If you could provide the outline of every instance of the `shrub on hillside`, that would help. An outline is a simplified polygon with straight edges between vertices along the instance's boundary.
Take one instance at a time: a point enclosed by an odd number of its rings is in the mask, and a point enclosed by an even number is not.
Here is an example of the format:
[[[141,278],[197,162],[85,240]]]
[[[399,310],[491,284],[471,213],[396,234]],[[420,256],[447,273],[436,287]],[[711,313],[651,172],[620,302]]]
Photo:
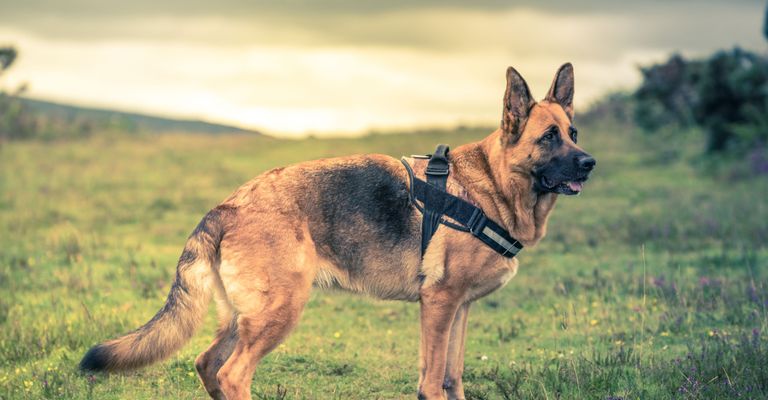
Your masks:
[[[35,120],[24,106],[18,99],[18,95],[24,92],[27,86],[23,85],[12,92],[11,94],[0,88],[0,140],[5,138],[12,139],[31,137],[35,130]],[[13,47],[0,47],[0,76],[9,68],[13,65],[18,53]]]
[[[768,143],[768,68],[768,58],[738,48],[728,51],[721,51],[705,59],[688,61],[679,55],[674,55],[666,62],[642,68],[643,82],[635,93],[636,106],[635,119],[639,126],[651,132],[670,125],[681,127],[700,126],[707,135],[707,151],[712,152],[732,151],[741,154],[753,148],[762,146]]]

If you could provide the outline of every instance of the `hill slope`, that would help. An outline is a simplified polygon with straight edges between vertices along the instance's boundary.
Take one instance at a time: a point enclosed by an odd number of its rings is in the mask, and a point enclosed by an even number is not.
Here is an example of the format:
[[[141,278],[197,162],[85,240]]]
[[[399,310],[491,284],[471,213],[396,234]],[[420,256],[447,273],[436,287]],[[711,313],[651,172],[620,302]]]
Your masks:
[[[123,130],[135,132],[139,131],[160,133],[175,132],[213,134],[233,133],[254,134],[262,134],[259,132],[228,125],[207,122],[199,120],[177,119],[134,113],[103,109],[75,106],[28,98],[21,98],[22,103],[34,113],[65,120],[86,120],[101,125],[108,125]]]

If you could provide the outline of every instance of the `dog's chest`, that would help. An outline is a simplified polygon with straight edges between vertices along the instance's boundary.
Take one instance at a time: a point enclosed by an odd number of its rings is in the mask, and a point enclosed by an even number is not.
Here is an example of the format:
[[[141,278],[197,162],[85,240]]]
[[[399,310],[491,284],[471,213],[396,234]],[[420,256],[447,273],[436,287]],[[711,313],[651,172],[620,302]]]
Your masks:
[[[468,295],[470,301],[483,297],[503,287],[517,274],[518,266],[518,260],[515,258],[503,258],[492,263],[492,264],[483,266],[476,272],[475,277],[470,288]]]

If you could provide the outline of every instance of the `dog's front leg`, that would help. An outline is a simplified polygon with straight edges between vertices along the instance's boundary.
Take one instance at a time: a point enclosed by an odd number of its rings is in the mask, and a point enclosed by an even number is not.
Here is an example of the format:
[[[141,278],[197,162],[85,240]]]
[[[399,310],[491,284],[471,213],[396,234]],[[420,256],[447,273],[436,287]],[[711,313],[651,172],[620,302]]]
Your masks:
[[[423,400],[446,399],[443,387],[443,383],[446,372],[446,367],[451,327],[460,304],[462,295],[453,290],[442,288],[429,287],[421,290],[421,328],[419,398]]]
[[[443,387],[446,391],[448,400],[464,400],[465,398],[462,380],[462,376],[464,368],[464,360],[467,322],[470,303],[464,303],[458,308],[452,324],[448,348],[446,369]]]

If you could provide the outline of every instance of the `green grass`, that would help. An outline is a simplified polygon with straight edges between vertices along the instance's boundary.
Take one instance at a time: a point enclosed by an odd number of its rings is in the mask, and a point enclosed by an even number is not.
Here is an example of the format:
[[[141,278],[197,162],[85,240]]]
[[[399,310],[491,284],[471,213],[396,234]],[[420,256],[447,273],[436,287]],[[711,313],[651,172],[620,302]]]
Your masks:
[[[505,288],[477,302],[470,312],[465,377],[468,399],[634,398],[768,398],[768,335],[768,287],[765,269],[768,258],[768,179],[758,177],[737,181],[714,180],[693,170],[686,154],[660,162],[657,149],[626,127],[599,125],[581,129],[583,145],[599,160],[598,168],[581,197],[561,198],[550,221],[549,236],[536,248],[523,251],[518,276]],[[459,132],[421,132],[411,135],[379,135],[356,139],[290,141],[240,136],[151,136],[51,143],[25,142],[5,143],[0,150],[0,398],[207,398],[193,371],[193,358],[213,339],[213,312],[203,330],[180,352],[165,363],[123,375],[80,375],[75,366],[89,346],[139,327],[161,307],[175,271],[175,263],[187,236],[202,216],[239,185],[268,168],[308,159],[363,152],[378,152],[396,155],[430,152],[437,141],[455,145],[482,138],[488,131],[467,129]],[[417,379],[418,305],[409,303],[387,302],[345,293],[315,291],[294,334],[262,362],[253,381],[254,399],[414,398]]]

